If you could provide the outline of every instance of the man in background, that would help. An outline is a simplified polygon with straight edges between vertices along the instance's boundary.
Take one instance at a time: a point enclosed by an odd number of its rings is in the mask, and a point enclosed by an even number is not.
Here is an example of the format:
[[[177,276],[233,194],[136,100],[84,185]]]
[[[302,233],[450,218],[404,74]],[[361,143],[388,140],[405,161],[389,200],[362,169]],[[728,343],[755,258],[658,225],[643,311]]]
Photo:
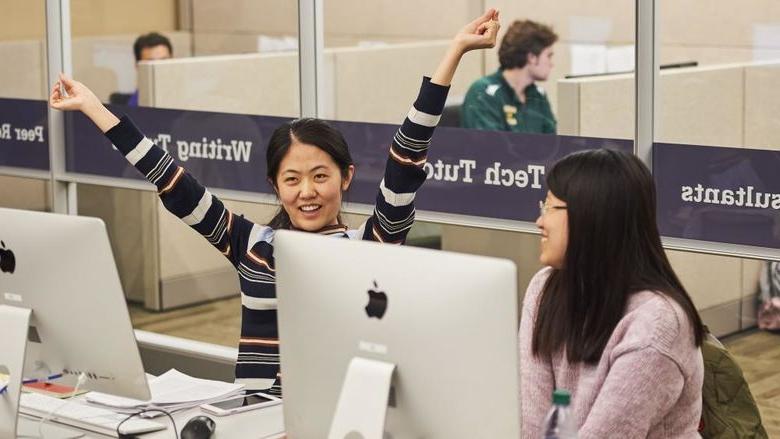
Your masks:
[[[136,64],[142,61],[148,61],[166,59],[172,58],[173,50],[170,40],[166,37],[156,32],[152,32],[147,34],[139,36],[134,43],[133,48]],[[111,104],[122,104],[130,106],[138,106],[138,91],[137,89],[131,94],[113,93],[110,98]]]
[[[531,133],[556,133],[556,121],[545,92],[536,82],[546,80],[553,67],[553,44],[557,41],[558,37],[549,26],[526,20],[518,20],[511,25],[503,38],[498,52],[500,67],[498,71],[482,78],[473,83],[466,94],[462,108],[462,126],[466,128]]]

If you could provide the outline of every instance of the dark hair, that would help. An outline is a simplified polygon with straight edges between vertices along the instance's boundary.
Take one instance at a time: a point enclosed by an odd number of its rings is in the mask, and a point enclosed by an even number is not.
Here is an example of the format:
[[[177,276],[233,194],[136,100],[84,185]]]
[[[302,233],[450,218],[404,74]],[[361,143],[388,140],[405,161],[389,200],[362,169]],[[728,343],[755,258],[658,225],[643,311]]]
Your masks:
[[[673,270],[663,249],[656,222],[656,198],[653,178],[646,166],[634,155],[613,150],[602,149],[578,152],[568,155],[554,165],[546,178],[549,191],[567,204],[568,243],[562,268],[553,270],[543,289],[533,335],[533,353],[538,356],[551,356],[564,348],[569,362],[597,363],[609,339],[623,315],[629,298],[633,293],[648,290],[663,294],[678,303],[689,319],[694,332],[696,345],[700,347],[704,335],[702,321],[692,301]]]
[[[538,56],[546,48],[551,46],[557,41],[558,37],[553,30],[549,26],[528,20],[517,20],[511,24],[503,38],[498,52],[501,69],[521,68],[525,66],[527,62],[527,55],[530,53]]]
[[[318,147],[329,155],[337,165],[341,173],[342,178],[348,174],[350,166],[354,164],[346,141],[340,132],[324,120],[313,118],[301,118],[283,124],[274,130],[269,140],[266,152],[267,178],[276,190],[276,179],[281,162],[288,152],[293,140]],[[288,214],[282,207],[267,225],[274,229],[291,229],[291,222]]]
[[[133,47],[136,62],[141,61],[141,54],[143,49],[155,47],[161,45],[163,45],[167,47],[170,54],[173,55],[173,49],[170,40],[166,37],[156,32],[151,32],[147,34],[139,36],[135,41]]]

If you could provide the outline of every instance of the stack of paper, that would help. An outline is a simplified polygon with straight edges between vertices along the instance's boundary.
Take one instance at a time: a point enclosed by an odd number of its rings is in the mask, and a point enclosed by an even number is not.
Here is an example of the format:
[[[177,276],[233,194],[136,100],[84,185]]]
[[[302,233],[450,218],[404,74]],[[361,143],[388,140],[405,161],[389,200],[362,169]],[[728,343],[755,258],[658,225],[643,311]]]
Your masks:
[[[90,403],[102,406],[117,412],[137,412],[143,410],[160,409],[171,413],[179,410],[192,408],[202,404],[221,400],[237,394],[243,389],[244,385],[196,378],[191,377],[174,369],[172,369],[162,375],[150,379],[149,383],[152,399],[145,401],[115,396],[98,392],[91,392],[86,395],[86,399]]]

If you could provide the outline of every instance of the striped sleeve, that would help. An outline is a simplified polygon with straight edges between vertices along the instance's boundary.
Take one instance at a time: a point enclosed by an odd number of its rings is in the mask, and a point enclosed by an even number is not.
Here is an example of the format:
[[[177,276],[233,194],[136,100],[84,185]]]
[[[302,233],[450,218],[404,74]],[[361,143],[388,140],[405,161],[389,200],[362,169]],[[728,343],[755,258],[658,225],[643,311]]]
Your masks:
[[[414,222],[415,211],[413,202],[416,192],[426,179],[426,173],[423,168],[426,162],[428,147],[443,110],[449,87],[435,84],[426,76],[422,83],[419,94],[403,123],[393,138],[383,180],[381,181],[373,214],[362,227],[361,239],[400,244],[404,242],[408,233]]]
[[[246,250],[248,236],[253,224],[241,216],[235,215],[224,206],[220,199],[213,195],[182,167],[178,165],[168,153],[157,146],[140,132],[129,117],[124,116],[117,125],[106,132],[106,136],[135,168],[156,186],[160,198],[165,208],[204,237],[236,266],[240,257]]]

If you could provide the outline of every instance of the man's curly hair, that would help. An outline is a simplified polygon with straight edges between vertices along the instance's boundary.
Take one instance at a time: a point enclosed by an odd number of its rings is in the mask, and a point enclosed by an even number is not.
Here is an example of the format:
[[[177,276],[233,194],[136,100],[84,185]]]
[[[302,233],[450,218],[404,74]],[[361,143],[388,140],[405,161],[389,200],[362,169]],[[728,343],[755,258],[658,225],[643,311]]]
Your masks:
[[[521,68],[525,66],[527,62],[527,55],[531,53],[537,56],[546,48],[551,46],[558,40],[558,36],[549,26],[529,20],[515,20],[508,29],[502,40],[499,50],[499,62],[502,69]]]

